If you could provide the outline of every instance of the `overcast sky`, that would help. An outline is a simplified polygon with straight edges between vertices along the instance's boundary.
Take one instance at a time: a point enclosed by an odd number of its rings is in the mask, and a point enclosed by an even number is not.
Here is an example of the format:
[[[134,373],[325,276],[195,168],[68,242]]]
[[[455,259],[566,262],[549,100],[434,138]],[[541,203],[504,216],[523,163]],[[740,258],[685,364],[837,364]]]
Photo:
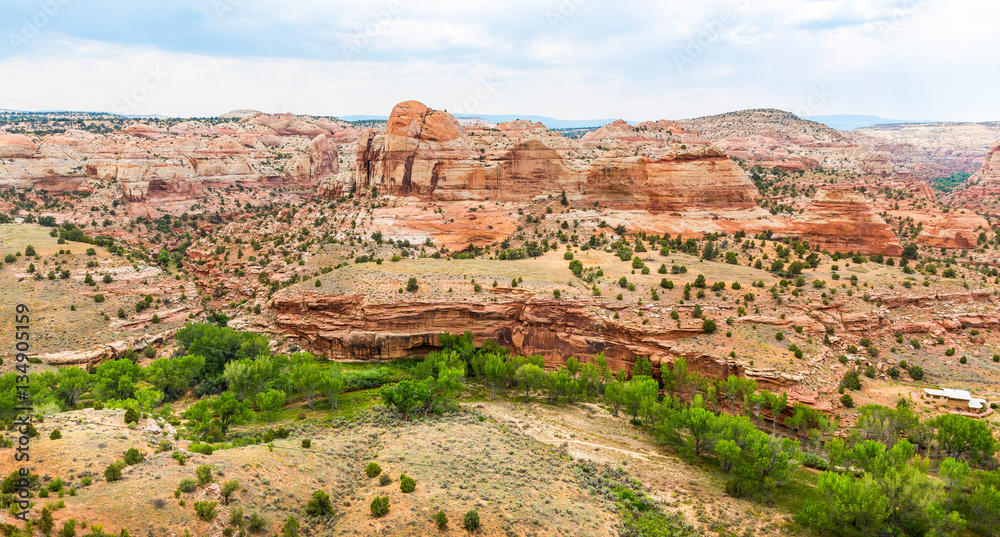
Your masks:
[[[1000,66],[996,28],[1000,7],[996,0],[461,0],[77,0],[4,0],[0,31],[0,108],[81,110],[205,117],[240,108],[319,115],[388,114],[395,103],[414,98],[434,108],[474,114],[535,114],[565,119],[624,118],[632,120],[694,117],[741,109],[775,107],[803,115],[870,114],[892,119],[973,121],[1000,120]]]

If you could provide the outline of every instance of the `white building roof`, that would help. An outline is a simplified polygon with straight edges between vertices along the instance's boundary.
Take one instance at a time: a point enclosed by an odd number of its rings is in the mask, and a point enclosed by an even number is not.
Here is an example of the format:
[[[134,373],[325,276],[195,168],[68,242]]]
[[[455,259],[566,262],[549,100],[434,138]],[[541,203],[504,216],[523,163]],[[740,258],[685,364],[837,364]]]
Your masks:
[[[966,400],[968,401],[973,399],[969,391],[963,390],[959,390],[944,388],[946,389],[926,389],[924,390],[926,394],[958,400]]]
[[[946,389],[924,389],[925,394],[940,397],[945,397],[952,400],[968,401],[968,406],[973,409],[982,409],[987,402],[986,400],[972,397],[969,391],[964,390]]]

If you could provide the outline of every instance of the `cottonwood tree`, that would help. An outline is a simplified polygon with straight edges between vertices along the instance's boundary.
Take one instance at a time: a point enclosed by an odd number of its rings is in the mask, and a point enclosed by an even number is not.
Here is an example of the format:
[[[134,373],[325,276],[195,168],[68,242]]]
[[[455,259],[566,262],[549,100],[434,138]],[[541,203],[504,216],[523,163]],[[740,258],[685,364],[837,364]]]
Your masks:
[[[275,377],[270,363],[263,360],[247,359],[241,359],[229,362],[224,366],[223,376],[229,389],[235,393],[238,399],[244,400],[248,397],[252,398],[264,390],[266,384]]]
[[[322,377],[318,389],[326,398],[332,410],[338,408],[339,404],[339,395],[344,391],[345,381],[342,372],[342,366],[339,364],[334,364]]]
[[[515,377],[518,382],[525,390],[526,397],[525,402],[529,401],[530,390],[541,386],[545,379],[546,375],[544,369],[537,365],[529,363],[521,366],[515,371]]]
[[[385,385],[380,388],[380,396],[384,403],[395,408],[402,414],[404,421],[408,421],[411,412],[424,405],[424,403],[430,396],[430,389],[425,380],[417,382],[409,380],[402,380],[394,386]]]
[[[492,391],[492,399],[496,398],[496,388],[507,380],[507,369],[502,356],[498,354],[490,354],[486,359],[484,364],[483,371],[485,379]]]
[[[315,402],[315,396],[323,381],[323,373],[317,363],[314,355],[306,352],[300,352],[289,356],[290,363],[285,375],[288,385],[292,386],[296,392],[305,399],[309,408],[314,408]]]
[[[217,397],[211,400],[210,406],[213,416],[219,420],[223,436],[227,433],[230,427],[252,419],[253,413],[246,404],[236,399],[235,395],[230,391],[225,391]]]
[[[272,389],[267,391],[257,394],[256,399],[256,403],[259,410],[264,413],[268,420],[274,419],[275,413],[283,407],[287,400],[287,396],[284,391]]]
[[[174,400],[182,396],[192,388],[192,382],[202,377],[205,366],[205,357],[197,355],[185,355],[177,358],[161,358],[150,363],[144,370],[144,379],[166,395],[167,400]]]
[[[995,449],[995,442],[991,430],[983,421],[957,415],[949,414],[938,417],[932,424],[937,427],[937,439],[941,448],[950,456],[955,458],[968,457],[973,464],[977,465],[993,456]]]
[[[89,386],[89,381],[88,374],[83,369],[75,367],[67,367],[60,370],[57,375],[58,385],[57,391],[64,401],[68,408],[75,408],[80,396],[88,390]]]

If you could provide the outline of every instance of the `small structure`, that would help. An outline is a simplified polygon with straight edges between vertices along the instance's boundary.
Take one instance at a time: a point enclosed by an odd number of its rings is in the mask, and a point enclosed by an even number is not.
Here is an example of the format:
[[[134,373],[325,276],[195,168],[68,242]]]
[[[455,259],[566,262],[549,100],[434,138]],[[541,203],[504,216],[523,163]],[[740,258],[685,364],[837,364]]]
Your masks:
[[[944,388],[946,389],[924,389],[924,398],[938,401],[942,404],[953,410],[978,414],[985,412],[988,408],[986,400],[972,397],[969,391],[952,389]]]

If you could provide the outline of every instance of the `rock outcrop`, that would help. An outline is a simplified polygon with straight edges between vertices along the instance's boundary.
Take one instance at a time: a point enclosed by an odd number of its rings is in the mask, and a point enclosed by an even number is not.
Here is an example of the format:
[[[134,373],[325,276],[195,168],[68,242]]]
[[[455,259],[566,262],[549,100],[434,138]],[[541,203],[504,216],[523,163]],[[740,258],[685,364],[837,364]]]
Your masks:
[[[337,146],[332,137],[325,134],[321,134],[310,142],[305,152],[299,154],[292,158],[285,170],[286,177],[292,182],[300,183],[319,182],[336,176],[339,171],[339,163]]]
[[[332,358],[388,360],[419,354],[440,347],[439,336],[442,332],[457,333],[471,331],[479,343],[491,338],[518,354],[541,354],[551,368],[562,365],[566,357],[573,355],[589,361],[599,353],[604,353],[611,368],[631,370],[637,356],[649,357],[658,366],[666,365],[682,354],[673,349],[672,341],[700,334],[700,327],[657,330],[641,329],[606,320],[595,314],[590,304],[537,298],[528,293],[499,293],[498,302],[476,303],[422,301],[378,303],[363,295],[326,295],[307,293],[277,295],[270,304],[276,314],[275,325],[278,330]],[[688,356],[691,370],[722,377],[740,372],[741,365],[717,359],[699,353]]]
[[[896,256],[902,255],[902,248],[893,230],[874,210],[862,194],[848,190],[823,190],[818,193],[814,200],[798,218],[789,219],[785,225],[778,224],[772,228],[778,237],[787,236],[808,240],[824,249],[835,251],[855,251],[865,254],[878,254]]]
[[[38,149],[35,143],[31,139],[26,136],[18,134],[0,135],[0,158],[9,159],[22,159],[34,157]]]
[[[158,209],[176,207],[180,213],[202,199],[207,190],[228,187],[289,187],[299,189],[314,189],[321,183],[336,176],[340,170],[339,145],[353,143],[358,131],[344,122],[288,114],[268,115],[248,111],[239,118],[219,123],[191,120],[171,125],[138,122],[122,126],[120,130],[106,134],[70,129],[64,133],[42,136],[7,134],[0,137],[0,187],[30,188],[52,192],[103,190],[113,199],[131,202],[155,202]]]
[[[980,123],[937,123],[877,125],[844,133],[846,137],[864,149],[891,154],[897,173],[924,180],[950,176],[956,172],[974,172],[979,169],[991,146],[1000,140],[1000,123],[996,122]]]
[[[542,195],[565,192],[574,198],[655,212],[699,204],[752,205],[757,196],[755,187],[743,171],[721,151],[671,122],[648,122],[635,127],[619,121],[592,133],[579,142],[545,129],[541,124],[522,121],[502,123],[495,129],[480,128],[467,131],[452,115],[409,100],[394,107],[384,135],[370,130],[359,135],[354,185],[363,191],[374,187],[384,193],[433,200],[481,200],[526,201]]]

